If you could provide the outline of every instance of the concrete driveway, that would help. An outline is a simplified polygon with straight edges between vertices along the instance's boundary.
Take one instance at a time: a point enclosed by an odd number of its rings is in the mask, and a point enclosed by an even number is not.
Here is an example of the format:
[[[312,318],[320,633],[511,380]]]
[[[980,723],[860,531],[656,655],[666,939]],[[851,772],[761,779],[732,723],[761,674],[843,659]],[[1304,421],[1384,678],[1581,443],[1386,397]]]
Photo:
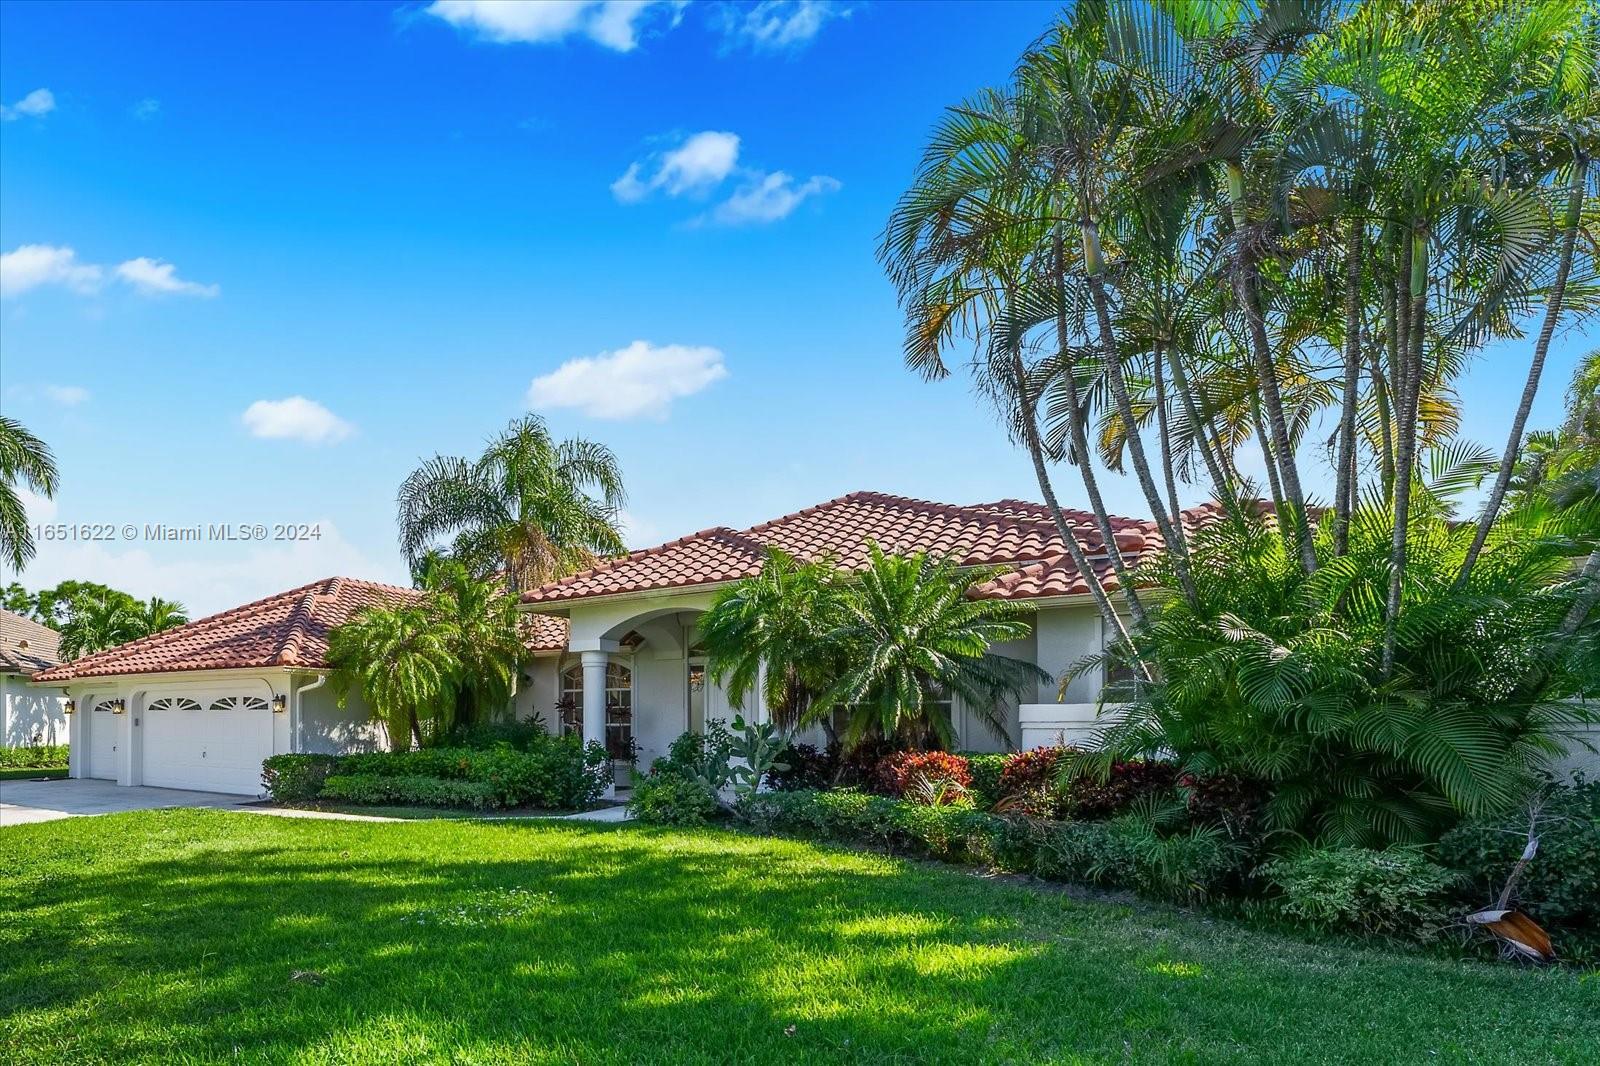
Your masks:
[[[111,781],[79,779],[40,781],[0,780],[0,827],[47,821],[69,817],[171,807],[235,808],[255,801],[249,797],[149,787],[122,787]]]

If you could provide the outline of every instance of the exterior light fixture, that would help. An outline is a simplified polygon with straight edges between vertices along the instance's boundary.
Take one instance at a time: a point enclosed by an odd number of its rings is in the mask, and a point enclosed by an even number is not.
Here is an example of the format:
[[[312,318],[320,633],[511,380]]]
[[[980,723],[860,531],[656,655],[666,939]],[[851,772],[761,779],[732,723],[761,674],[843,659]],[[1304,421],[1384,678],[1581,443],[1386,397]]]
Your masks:
[[[72,698],[67,698],[64,703],[64,713],[70,715],[76,712],[76,701]]]
[[[119,715],[124,714],[126,709],[124,700],[120,699],[110,701],[110,710],[112,714]]]
[[[274,714],[281,714],[286,712],[286,696],[281,694],[273,696],[271,700],[271,709]]]

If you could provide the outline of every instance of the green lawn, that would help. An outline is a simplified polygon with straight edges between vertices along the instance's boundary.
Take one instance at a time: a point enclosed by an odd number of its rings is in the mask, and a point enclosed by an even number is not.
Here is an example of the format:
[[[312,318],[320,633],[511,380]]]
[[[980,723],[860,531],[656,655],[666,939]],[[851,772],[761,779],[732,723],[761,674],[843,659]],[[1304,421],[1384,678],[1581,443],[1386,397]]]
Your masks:
[[[11,780],[32,780],[45,778],[52,779],[64,779],[67,775],[68,769],[64,767],[58,768],[0,768],[0,781]]]
[[[544,822],[363,823],[293,820],[230,812],[171,810],[0,829],[0,1041],[8,1061],[600,1062],[1591,1062],[1600,1041],[1600,979],[1292,941],[1162,909],[1092,901],[879,857],[731,834]]]

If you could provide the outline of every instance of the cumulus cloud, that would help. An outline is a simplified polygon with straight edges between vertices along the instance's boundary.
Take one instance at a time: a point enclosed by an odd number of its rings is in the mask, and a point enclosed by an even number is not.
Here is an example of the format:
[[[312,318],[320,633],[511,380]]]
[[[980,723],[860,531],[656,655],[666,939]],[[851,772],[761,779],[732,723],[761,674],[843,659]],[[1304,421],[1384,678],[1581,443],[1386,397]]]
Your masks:
[[[90,391],[84,387],[73,385],[46,385],[43,390],[46,396],[54,402],[63,406],[76,406],[85,402],[90,398]]]
[[[765,0],[752,6],[744,7],[729,5],[722,7],[721,29],[729,46],[743,46],[759,51],[780,51],[800,48],[811,42],[828,21],[850,17],[851,8],[829,0]]]
[[[316,401],[297,395],[280,400],[259,400],[251,404],[241,416],[242,422],[253,436],[265,439],[290,439],[313,444],[332,444],[349,437],[355,428]]]
[[[704,193],[722,182],[737,166],[741,139],[734,133],[722,131],[703,131],[692,135],[675,148],[655,154],[643,161],[632,163],[624,174],[611,185],[612,194],[623,203],[637,203],[658,190],[669,196]]]
[[[74,248],[31,243],[0,255],[0,297],[12,297],[41,286],[60,285],[81,293],[92,293],[98,289],[104,273],[99,266],[78,262]]]
[[[115,271],[118,277],[144,295],[176,294],[191,295],[209,298],[217,296],[221,290],[218,285],[192,282],[177,277],[175,265],[147,257],[139,257],[119,264]]]
[[[109,273],[141,295],[150,296],[174,294],[214,297],[220,293],[219,286],[188,281],[178,277],[173,264],[148,257],[130,259],[109,270],[99,265],[81,262],[72,247],[32,244],[21,246],[0,256],[0,297],[13,297],[39,287],[60,286],[83,295],[91,295],[100,291]]]
[[[32,91],[12,105],[0,104],[0,121],[12,121],[25,117],[40,117],[55,110],[56,103],[52,92],[46,88],[40,88]]]
[[[434,0],[423,11],[485,41],[504,44],[518,43],[531,44],[557,43],[574,36],[583,36],[602,46],[622,53],[633,50],[645,28],[665,22],[667,29],[677,25],[687,0]]]
[[[727,375],[722,352],[712,347],[673,345],[655,346],[640,339],[622,349],[568,361],[549,374],[532,380],[526,399],[533,409],[574,408],[591,417],[616,420],[643,417],[666,418],[673,400],[695,394]]]
[[[755,176],[709,213],[706,220],[719,225],[766,224],[784,219],[808,198],[837,191],[842,186],[836,179],[823,175],[814,176],[799,184],[783,170]]]
[[[159,100],[154,98],[144,98],[133,105],[130,109],[131,116],[140,121],[150,121],[159,115],[161,106]]]

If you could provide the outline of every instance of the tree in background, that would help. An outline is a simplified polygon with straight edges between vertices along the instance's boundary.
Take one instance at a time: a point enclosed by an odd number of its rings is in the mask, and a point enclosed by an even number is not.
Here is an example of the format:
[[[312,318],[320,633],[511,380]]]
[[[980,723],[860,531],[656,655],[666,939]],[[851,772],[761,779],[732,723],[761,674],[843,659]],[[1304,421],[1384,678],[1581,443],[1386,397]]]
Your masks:
[[[156,597],[141,602],[126,593],[101,585],[84,582],[66,582],[55,590],[41,591],[35,599],[37,614],[61,633],[61,652],[66,659],[74,659],[101,651],[187,623],[188,617],[182,604]],[[69,584],[71,588],[67,599],[54,595]]]
[[[15,419],[0,415],[0,559],[19,572],[34,555],[36,548],[26,508],[17,490],[20,483],[32,492],[48,498],[53,496],[59,484],[59,473],[50,448]]]
[[[555,441],[543,420],[531,414],[513,422],[474,460],[436,455],[403,481],[397,500],[400,547],[417,578],[426,557],[442,548],[480,577],[500,573],[513,592],[530,589],[591,566],[599,558],[621,553],[625,548],[617,528],[618,512],[625,499],[619,464],[609,448],[580,438]]]

